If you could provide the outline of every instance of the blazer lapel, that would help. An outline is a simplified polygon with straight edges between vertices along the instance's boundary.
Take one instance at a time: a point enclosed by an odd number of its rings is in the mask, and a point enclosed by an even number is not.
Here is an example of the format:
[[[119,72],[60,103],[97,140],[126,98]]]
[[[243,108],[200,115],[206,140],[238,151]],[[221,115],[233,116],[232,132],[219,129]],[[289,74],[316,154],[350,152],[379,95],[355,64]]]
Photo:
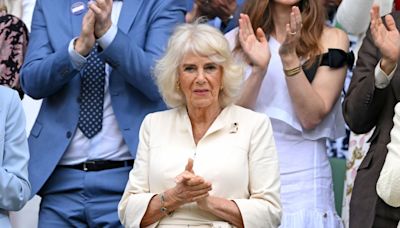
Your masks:
[[[88,9],[87,7],[88,1],[86,0],[70,0],[70,5],[69,14],[71,18],[71,29],[73,36],[74,37],[80,36],[79,35],[81,31],[83,17],[86,13]],[[81,7],[82,3],[84,8],[83,10],[78,10],[77,8]]]
[[[124,33],[128,33],[131,26],[137,14],[140,7],[143,2],[142,0],[125,0],[124,2],[123,0],[123,5],[121,11],[118,21],[118,26]]]

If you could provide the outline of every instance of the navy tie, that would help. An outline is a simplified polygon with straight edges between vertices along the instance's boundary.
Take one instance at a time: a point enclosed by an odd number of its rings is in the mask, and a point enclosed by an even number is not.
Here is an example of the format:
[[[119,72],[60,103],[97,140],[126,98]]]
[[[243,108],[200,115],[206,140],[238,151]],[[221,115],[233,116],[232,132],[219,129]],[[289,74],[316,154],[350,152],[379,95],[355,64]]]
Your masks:
[[[91,52],[88,59],[87,65],[84,69],[83,75],[81,78],[80,101],[80,109],[79,122],[78,126],[82,132],[87,138],[91,138],[101,131],[102,127],[103,113],[104,93],[105,79],[105,62],[100,59],[97,54],[98,44],[96,43]]]

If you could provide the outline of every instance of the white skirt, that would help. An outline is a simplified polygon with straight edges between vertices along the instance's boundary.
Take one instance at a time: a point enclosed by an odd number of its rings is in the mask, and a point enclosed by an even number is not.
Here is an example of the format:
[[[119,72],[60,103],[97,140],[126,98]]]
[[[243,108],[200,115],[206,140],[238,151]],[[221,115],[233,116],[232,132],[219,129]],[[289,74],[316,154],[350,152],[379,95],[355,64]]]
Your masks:
[[[301,137],[301,133],[282,121],[271,119],[272,124],[274,131],[274,136],[279,156],[281,179],[281,199],[283,210],[283,214],[280,228],[342,228],[343,224],[335,209],[331,169],[326,150],[326,139],[310,140]]]

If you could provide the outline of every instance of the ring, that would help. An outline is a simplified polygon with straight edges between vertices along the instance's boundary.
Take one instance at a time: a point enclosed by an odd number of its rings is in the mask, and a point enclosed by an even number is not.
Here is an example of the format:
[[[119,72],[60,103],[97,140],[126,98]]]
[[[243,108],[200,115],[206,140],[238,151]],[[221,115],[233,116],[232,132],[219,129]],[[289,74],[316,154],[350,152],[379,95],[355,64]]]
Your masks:
[[[297,32],[289,32],[290,35],[296,35]]]

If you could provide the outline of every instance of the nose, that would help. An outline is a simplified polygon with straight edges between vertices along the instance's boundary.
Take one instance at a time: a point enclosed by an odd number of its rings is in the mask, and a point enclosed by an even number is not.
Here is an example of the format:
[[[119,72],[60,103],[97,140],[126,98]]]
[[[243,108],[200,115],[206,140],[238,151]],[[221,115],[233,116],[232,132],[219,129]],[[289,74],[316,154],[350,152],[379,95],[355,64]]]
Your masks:
[[[204,84],[206,81],[205,76],[206,72],[203,70],[199,70],[196,78],[196,83],[200,85]]]
[[[198,79],[200,77],[204,78],[206,73],[204,69],[199,69],[198,73],[197,74]]]

